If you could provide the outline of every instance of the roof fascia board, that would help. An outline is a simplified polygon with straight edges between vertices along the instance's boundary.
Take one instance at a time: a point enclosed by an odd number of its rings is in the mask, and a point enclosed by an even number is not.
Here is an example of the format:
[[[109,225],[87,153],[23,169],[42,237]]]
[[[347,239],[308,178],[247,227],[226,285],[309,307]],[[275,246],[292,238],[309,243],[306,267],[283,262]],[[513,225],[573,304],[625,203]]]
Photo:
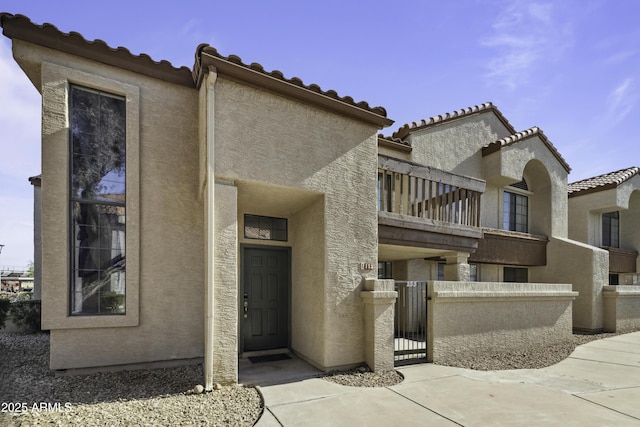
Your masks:
[[[568,193],[568,198],[571,198],[590,194],[604,191],[612,189],[616,189],[619,185],[616,183],[608,183],[606,184],[581,190]]]
[[[405,152],[410,152],[412,151],[412,147],[410,145],[406,145],[395,141],[384,138],[379,137],[378,140],[378,146],[383,147],[389,148],[395,150]]]
[[[38,26],[32,23],[25,17],[20,16],[4,15],[2,20],[3,34],[9,38],[18,39],[62,52],[78,56],[108,65],[145,75],[169,82],[190,87],[195,87],[190,70],[186,66],[176,70],[168,61],[154,62],[146,53],[135,57],[128,49],[120,47],[116,49],[111,48],[102,40],[89,41],[83,38],[79,33],[73,32],[66,34],[59,31],[55,26],[48,24]]]
[[[346,115],[376,125],[381,128],[391,125],[393,120],[351,105],[305,88],[251,69],[209,54],[204,50],[201,54],[201,61],[200,66],[201,70],[206,70],[210,66],[214,66],[219,75],[226,76],[289,97]]]

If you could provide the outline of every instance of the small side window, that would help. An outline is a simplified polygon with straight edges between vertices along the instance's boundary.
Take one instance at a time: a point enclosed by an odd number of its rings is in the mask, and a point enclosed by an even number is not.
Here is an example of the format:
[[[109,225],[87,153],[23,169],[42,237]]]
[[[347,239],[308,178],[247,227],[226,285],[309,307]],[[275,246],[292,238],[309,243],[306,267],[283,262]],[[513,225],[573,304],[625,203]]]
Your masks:
[[[503,274],[503,281],[506,282],[524,283],[528,283],[528,268],[508,267],[504,267]]]
[[[244,217],[244,237],[250,239],[284,241],[288,241],[288,220],[285,218],[279,218],[245,214]]]

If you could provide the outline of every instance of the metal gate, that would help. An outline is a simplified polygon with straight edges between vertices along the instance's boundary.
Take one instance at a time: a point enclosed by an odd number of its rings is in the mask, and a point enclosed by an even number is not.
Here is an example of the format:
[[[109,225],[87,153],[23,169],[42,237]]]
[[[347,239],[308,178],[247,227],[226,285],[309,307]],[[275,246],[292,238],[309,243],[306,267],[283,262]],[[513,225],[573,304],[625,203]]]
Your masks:
[[[405,282],[395,281],[395,289],[398,293],[398,297],[395,305],[394,322],[394,359],[396,364],[408,361],[412,361],[419,362],[426,361],[427,354],[427,313],[426,282],[409,281]]]

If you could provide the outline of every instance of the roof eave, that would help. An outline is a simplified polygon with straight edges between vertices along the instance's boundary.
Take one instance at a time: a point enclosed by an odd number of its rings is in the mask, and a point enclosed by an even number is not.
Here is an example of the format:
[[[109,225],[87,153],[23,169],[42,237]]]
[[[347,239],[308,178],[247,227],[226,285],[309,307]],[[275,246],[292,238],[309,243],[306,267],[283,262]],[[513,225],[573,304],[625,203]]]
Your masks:
[[[571,168],[564,158],[560,154],[553,144],[549,140],[540,130],[527,134],[518,136],[518,138],[511,142],[504,145],[497,141],[494,142],[482,147],[482,157],[486,156],[498,151],[515,143],[537,136],[547,147],[567,173],[571,173]],[[528,132],[531,130],[523,131]]]
[[[203,74],[207,71],[210,66],[215,67],[217,73],[247,83],[263,88],[270,91],[327,109],[373,124],[381,128],[391,125],[393,121],[387,117],[347,103],[340,100],[312,90],[306,87],[296,85],[287,80],[282,80],[240,64],[236,64],[228,60],[207,52],[207,47],[199,49],[199,54],[195,64],[194,77],[197,87],[201,83]]]
[[[578,190],[568,193],[568,197],[571,198],[599,192],[617,188],[619,184],[615,183],[609,183],[602,185],[598,186],[580,190]]]
[[[419,123],[415,122],[404,125],[391,135],[395,138],[404,139],[412,133],[427,128],[432,128],[455,121],[471,117],[492,111],[509,132],[516,133],[515,129],[497,107],[490,102],[487,102],[482,104],[451,112],[446,113],[442,115],[433,116],[428,119],[421,120]]]
[[[119,47],[115,49],[110,47],[102,40],[89,41],[77,32],[63,33],[52,24],[35,25],[26,16],[0,13],[0,24],[3,28],[3,34],[8,38],[21,40],[52,49],[78,56],[108,65],[156,78],[169,82],[190,87],[195,87],[190,71],[187,67],[175,68],[167,61],[154,62],[147,54],[133,55],[127,48]]]
[[[378,147],[384,147],[403,152],[412,152],[412,146],[407,144],[396,141],[392,139],[386,138],[378,135]]]

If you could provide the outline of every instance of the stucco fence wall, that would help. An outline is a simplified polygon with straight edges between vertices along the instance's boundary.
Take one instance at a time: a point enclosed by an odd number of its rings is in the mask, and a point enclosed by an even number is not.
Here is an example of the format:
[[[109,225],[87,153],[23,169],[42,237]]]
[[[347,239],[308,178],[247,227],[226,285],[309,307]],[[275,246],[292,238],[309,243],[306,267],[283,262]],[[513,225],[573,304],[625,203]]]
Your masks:
[[[640,286],[622,285],[609,285],[603,287],[604,317],[604,332],[627,332],[640,330]]]
[[[443,361],[451,357],[466,357],[489,352],[502,352],[529,349],[536,346],[549,345],[565,341],[572,336],[572,303],[579,293],[573,292],[571,284],[554,284],[430,281],[427,285],[428,309],[428,360],[434,362]]]

